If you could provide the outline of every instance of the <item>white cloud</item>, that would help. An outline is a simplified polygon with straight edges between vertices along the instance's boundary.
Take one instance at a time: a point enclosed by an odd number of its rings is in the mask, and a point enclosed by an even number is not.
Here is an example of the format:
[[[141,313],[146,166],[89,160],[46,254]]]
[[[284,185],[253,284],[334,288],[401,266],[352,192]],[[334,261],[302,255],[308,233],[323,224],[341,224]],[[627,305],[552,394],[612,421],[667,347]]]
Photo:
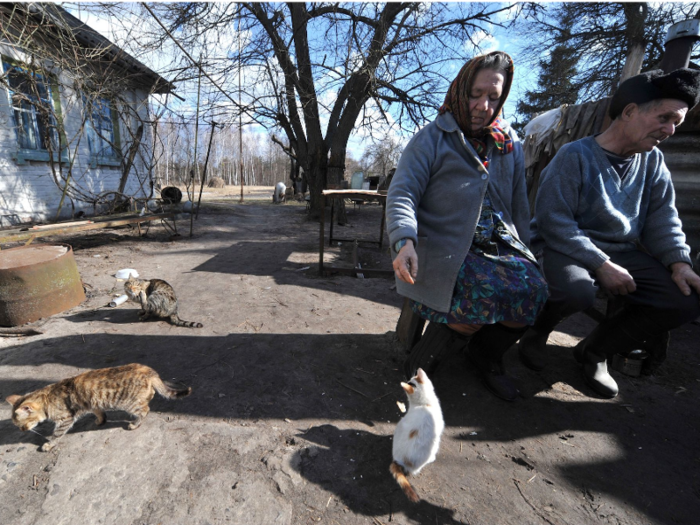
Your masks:
[[[470,39],[465,40],[463,47],[467,55],[470,56],[492,52],[500,49],[500,41],[492,34],[483,30],[478,30],[472,34]]]

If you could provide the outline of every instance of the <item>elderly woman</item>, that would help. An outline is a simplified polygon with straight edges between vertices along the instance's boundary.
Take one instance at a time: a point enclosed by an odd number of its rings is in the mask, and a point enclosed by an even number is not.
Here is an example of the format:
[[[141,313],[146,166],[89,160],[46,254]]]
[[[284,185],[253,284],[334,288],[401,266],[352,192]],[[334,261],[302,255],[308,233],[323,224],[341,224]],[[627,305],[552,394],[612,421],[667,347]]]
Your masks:
[[[451,85],[436,120],[419,131],[408,144],[401,158],[388,193],[387,220],[398,292],[411,299],[412,310],[429,322],[424,334],[412,350],[405,364],[405,372],[410,378],[418,367],[433,371],[441,354],[451,348],[468,347],[468,357],[480,373],[487,388],[498,397],[510,401],[517,399],[518,389],[504,371],[502,357],[534,320],[547,299],[547,286],[529,249],[529,214],[522,148],[515,133],[506,122],[498,117],[510,90],[514,70],[512,60],[505,52],[493,52],[473,59],[465,64]]]

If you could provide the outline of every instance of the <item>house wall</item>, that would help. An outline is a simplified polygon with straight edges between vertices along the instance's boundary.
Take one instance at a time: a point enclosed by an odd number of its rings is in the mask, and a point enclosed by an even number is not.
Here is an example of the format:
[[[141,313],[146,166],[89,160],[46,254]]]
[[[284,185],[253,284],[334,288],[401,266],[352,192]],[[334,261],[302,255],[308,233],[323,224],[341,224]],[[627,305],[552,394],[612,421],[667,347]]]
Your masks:
[[[676,206],[683,224],[683,229],[687,237],[687,241],[695,258],[700,250],[700,131],[694,131],[684,132],[680,131],[660,144],[659,147],[664,155],[665,162],[671,173],[676,195]]]
[[[53,176],[50,162],[27,161],[22,165],[12,158],[18,149],[14,119],[7,90],[0,84],[0,226],[55,218],[62,195],[62,189]],[[62,118],[65,126],[70,160],[74,159],[72,171],[73,183],[80,191],[88,196],[86,200],[65,198],[60,217],[69,218],[73,213],[81,210],[90,215],[95,212],[91,198],[102,192],[118,190],[121,174],[120,166],[103,166],[91,167],[91,158],[87,137],[78,133],[81,127],[83,107],[82,100],[76,92],[71,89],[67,75],[56,71],[59,86]],[[151,129],[144,123],[142,146],[131,170],[124,193],[139,198],[148,198],[151,193],[151,176],[147,157],[151,150]],[[138,113],[143,122],[148,120],[148,94],[139,88],[123,93],[124,97]],[[17,61],[27,63],[26,58],[5,43],[0,42],[0,53]],[[127,156],[130,134],[124,123],[120,121],[120,131],[122,155]],[[129,118],[128,125],[134,132],[138,125],[137,118]],[[98,206],[97,213],[102,210]]]

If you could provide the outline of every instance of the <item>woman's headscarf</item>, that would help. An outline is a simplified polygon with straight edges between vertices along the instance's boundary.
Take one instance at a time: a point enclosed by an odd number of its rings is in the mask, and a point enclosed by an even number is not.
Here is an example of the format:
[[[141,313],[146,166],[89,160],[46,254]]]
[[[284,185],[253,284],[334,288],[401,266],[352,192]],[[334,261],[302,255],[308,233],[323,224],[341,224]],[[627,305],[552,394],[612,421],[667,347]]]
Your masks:
[[[480,155],[486,150],[483,140],[490,134],[494,139],[496,147],[504,154],[510,153],[512,149],[512,141],[508,135],[504,133],[499,115],[510,91],[514,70],[513,61],[509,55],[501,51],[497,51],[475,57],[467,62],[450,85],[443,104],[439,109],[439,115],[449,111],[454,117],[458,125],[465,135],[475,147]],[[505,63],[505,67],[498,65],[498,71],[503,71],[505,77],[501,97],[492,119],[483,129],[475,133],[471,130],[471,117],[469,109],[469,97],[475,79],[479,71],[485,68],[485,62],[492,56],[499,56]]]

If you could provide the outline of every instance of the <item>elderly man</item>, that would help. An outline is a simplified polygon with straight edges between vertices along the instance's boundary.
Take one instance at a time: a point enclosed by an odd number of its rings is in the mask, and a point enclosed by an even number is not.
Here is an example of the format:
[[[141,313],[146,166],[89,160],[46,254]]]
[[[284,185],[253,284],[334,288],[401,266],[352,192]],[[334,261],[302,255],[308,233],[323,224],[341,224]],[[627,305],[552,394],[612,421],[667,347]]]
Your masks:
[[[600,323],[574,350],[574,357],[582,366],[587,384],[602,397],[611,398],[618,394],[618,386],[607,370],[607,361],[616,353],[625,354],[700,316],[700,278],[692,270],[690,252],[674,202],[675,196],[670,174],[656,145],[674,134],[688,112],[700,99],[700,71],[680,69],[668,74],[656,70],[638,75],[623,82],[611,100],[609,111],[612,123],[604,133],[576,141],[563,147],[543,172],[537,196],[535,215],[531,223],[533,252],[540,255],[550,294],[549,300],[536,322],[520,341],[519,352],[523,363],[535,370],[544,369],[546,362],[546,342],[549,334],[564,317],[592,306],[598,289],[623,298],[624,307],[614,315]]]

